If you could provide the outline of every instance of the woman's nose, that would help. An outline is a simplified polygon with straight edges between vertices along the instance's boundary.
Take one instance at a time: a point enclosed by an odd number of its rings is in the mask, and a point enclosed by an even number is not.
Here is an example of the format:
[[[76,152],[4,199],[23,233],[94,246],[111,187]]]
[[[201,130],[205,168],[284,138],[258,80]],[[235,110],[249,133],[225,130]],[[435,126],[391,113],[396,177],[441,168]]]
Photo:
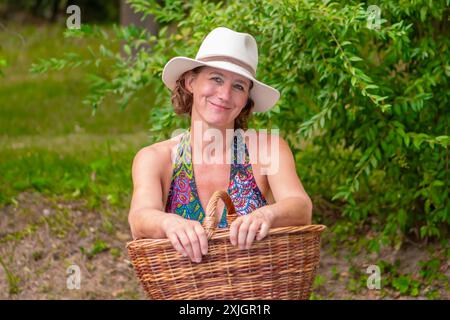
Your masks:
[[[226,102],[230,100],[231,94],[231,84],[225,83],[223,85],[219,87],[218,92],[218,96],[221,100]]]

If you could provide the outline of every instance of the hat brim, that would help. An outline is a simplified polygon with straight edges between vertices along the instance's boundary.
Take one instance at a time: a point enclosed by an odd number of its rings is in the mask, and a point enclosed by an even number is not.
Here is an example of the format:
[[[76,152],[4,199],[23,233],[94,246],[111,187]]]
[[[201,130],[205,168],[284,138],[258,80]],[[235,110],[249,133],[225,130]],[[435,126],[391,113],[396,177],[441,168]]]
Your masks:
[[[254,102],[254,112],[264,112],[272,108],[280,98],[280,94],[278,90],[263,83],[257,80],[245,69],[237,65],[224,61],[211,61],[205,62],[185,57],[173,57],[164,67],[162,75],[162,79],[165,85],[171,90],[173,90],[179,77],[185,72],[200,66],[208,66],[221,69],[239,74],[253,81],[253,86],[250,92],[250,96]]]

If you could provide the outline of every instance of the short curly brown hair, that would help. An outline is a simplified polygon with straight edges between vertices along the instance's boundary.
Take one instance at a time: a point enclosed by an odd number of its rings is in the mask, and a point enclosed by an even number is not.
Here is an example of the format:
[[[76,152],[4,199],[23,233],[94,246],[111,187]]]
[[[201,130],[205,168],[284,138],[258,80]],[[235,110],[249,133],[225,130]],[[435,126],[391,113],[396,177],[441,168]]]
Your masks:
[[[180,115],[187,114],[191,115],[193,102],[193,97],[192,93],[187,90],[185,86],[186,74],[187,76],[188,72],[183,73],[176,82],[175,88],[172,92],[171,101],[174,108],[175,113]],[[248,130],[248,122],[251,115],[251,112],[254,106],[254,101],[249,97],[245,106],[241,112],[235,120],[234,129],[239,129]],[[204,66],[200,66],[190,70],[196,74],[199,74]],[[253,82],[251,82],[250,89],[253,87]]]

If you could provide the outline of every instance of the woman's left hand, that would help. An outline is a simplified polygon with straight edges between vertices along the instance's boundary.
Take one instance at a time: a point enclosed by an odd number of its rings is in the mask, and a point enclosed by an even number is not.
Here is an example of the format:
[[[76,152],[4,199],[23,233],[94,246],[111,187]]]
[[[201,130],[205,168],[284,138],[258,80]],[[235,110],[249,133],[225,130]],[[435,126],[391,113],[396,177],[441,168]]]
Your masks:
[[[240,216],[234,221],[231,223],[230,230],[230,240],[233,246],[238,245],[239,249],[248,249],[251,247],[256,235],[256,240],[261,240],[266,237],[269,231],[272,224],[272,221],[269,214],[264,207],[262,207],[257,209],[248,215]]]

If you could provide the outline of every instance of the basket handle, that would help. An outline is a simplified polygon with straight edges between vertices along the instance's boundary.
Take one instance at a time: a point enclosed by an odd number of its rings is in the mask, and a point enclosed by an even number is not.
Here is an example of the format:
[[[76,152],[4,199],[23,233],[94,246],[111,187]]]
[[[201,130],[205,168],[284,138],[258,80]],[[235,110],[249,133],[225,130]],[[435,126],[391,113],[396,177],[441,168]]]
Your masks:
[[[205,229],[209,241],[214,233],[216,229],[217,225],[221,218],[221,212],[218,219],[216,212],[218,200],[222,200],[224,202],[227,212],[227,221],[229,226],[232,220],[231,218],[236,216],[236,212],[235,207],[230,197],[227,192],[222,190],[217,190],[219,191],[214,192],[209,201],[206,209],[206,213],[205,217],[203,221],[203,226]]]

